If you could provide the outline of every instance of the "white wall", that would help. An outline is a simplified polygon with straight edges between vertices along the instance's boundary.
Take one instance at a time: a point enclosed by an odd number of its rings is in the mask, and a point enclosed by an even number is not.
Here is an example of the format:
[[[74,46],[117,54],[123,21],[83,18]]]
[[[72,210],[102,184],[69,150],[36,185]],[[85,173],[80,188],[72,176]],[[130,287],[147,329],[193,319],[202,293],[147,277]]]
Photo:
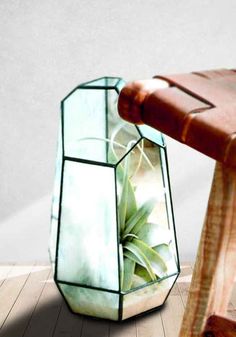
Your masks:
[[[49,222],[50,198],[53,182],[57,128],[60,100],[79,83],[105,75],[120,76],[127,80],[149,78],[158,73],[168,73],[236,66],[236,23],[235,19],[236,1],[193,0],[170,1],[162,0],[130,0],[126,1],[104,0],[0,0],[0,7],[0,159],[0,170],[1,180],[0,187],[0,261],[27,261],[47,259],[47,249]],[[168,139],[171,177],[180,253],[182,260],[190,260],[194,257],[205,210],[214,162],[197,152]]]

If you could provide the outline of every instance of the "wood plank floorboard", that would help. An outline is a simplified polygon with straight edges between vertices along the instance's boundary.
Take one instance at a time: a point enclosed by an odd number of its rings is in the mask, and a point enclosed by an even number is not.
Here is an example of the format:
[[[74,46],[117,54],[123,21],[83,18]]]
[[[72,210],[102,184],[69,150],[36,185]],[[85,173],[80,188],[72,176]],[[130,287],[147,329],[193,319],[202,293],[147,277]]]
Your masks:
[[[83,325],[82,330],[81,337],[95,337],[93,336],[100,337],[109,337],[109,322],[105,320],[91,319],[93,318],[84,317],[83,321]]]
[[[53,334],[53,337],[80,337],[82,332],[83,322],[84,317],[79,315],[72,314],[69,310],[65,302],[63,302],[61,308],[57,321],[56,327]]]
[[[137,337],[136,318],[135,318],[125,321],[118,323],[120,322],[110,322],[109,333],[109,337]]]
[[[179,276],[177,284],[182,301],[184,306],[186,306],[188,295],[191,280],[192,272],[192,267],[187,265],[183,265],[185,266],[182,266],[180,275]]]
[[[31,319],[27,328],[23,336],[24,337],[52,337],[54,333],[62,304],[62,299],[56,287],[52,278],[52,272],[45,286],[37,304],[33,313]]]
[[[162,309],[154,311],[148,314],[122,322],[115,322],[104,320],[93,319],[85,316],[72,314],[65,303],[53,281],[51,267],[47,265],[37,265],[31,266],[7,265],[0,265],[0,337],[177,337],[180,327],[187,299],[192,272],[192,265],[186,264],[182,265],[181,273],[178,280],[174,286],[166,303]],[[228,317],[236,321],[236,288],[235,286],[228,310]]]
[[[26,282],[33,267],[31,266],[17,266],[13,268],[12,268],[9,273],[7,277],[4,281],[0,288],[0,328],[2,328],[3,327],[4,323],[8,316],[13,306],[17,300],[20,293],[25,283]]]
[[[183,315],[184,311],[184,308],[182,300],[180,294],[176,295],[171,294],[168,298],[164,307],[162,311],[161,310],[161,315],[164,329],[165,337],[177,337],[179,332]]]
[[[148,314],[142,317],[137,318],[136,324],[137,332],[137,337],[165,337],[164,331],[160,310],[159,310]]]
[[[50,271],[50,267],[44,267],[34,266],[26,282],[23,287],[20,295],[15,302],[13,306],[2,327],[1,332],[2,337],[22,337],[29,323],[32,314],[35,307],[40,296]]]
[[[13,265],[3,265],[5,266],[1,266],[0,269],[0,288],[1,286],[4,282],[10,272],[13,267]]]

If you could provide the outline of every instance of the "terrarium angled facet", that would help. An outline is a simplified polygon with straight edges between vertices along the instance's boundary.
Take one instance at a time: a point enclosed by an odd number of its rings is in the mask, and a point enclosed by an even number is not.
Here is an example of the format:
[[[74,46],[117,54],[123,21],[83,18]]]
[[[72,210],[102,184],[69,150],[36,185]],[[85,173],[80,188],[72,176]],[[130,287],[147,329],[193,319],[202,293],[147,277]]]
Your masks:
[[[61,123],[59,135],[56,174],[52,208],[51,231],[49,252],[54,269],[54,279],[69,308],[75,313],[114,320],[123,320],[163,305],[179,273],[179,264],[167,164],[166,147],[161,133],[145,125],[136,126],[121,120],[117,112],[117,101],[119,93],[124,84],[123,80],[119,78],[104,77],[78,86],[61,102]]]

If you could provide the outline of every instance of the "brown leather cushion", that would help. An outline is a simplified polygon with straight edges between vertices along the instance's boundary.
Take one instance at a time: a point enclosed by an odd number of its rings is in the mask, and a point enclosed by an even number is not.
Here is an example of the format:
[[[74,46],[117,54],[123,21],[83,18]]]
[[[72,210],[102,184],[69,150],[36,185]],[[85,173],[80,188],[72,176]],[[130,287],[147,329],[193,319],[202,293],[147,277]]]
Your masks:
[[[177,87],[180,92],[183,91],[194,100],[197,98],[199,102],[196,109],[192,109],[192,104],[185,99],[186,104],[182,112],[186,115],[182,120],[180,128],[177,139],[207,155],[230,166],[236,167],[236,153],[232,151],[235,149],[236,115],[236,72],[233,70],[215,70],[181,75],[165,76],[160,76],[169,82],[171,86]],[[145,111],[150,106],[151,102],[156,95],[165,95],[160,91],[155,91],[145,102],[143,117],[145,123]],[[172,95],[168,96],[171,103],[173,98],[177,106],[183,106],[182,97],[179,92],[179,97]],[[168,112],[170,123],[173,119],[174,112],[170,108]],[[170,133],[168,134],[173,137]]]
[[[122,117],[134,123],[145,123],[207,155],[229,166],[236,167],[236,72],[233,70],[221,69],[216,70],[197,72],[188,74],[170,75],[161,75],[155,76],[155,79],[168,81],[170,87],[163,89],[159,89],[157,85],[154,90],[155,85],[147,86],[144,81],[142,86],[139,82],[134,82],[126,86],[121,92],[118,105],[119,111]]]

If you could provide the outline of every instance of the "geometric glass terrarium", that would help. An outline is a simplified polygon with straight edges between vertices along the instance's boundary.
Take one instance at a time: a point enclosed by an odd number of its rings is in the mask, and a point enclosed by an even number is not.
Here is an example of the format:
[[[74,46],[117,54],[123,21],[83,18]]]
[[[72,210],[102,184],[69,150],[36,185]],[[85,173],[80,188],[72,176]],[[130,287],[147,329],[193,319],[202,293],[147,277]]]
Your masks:
[[[166,147],[161,133],[145,125],[137,126],[124,121],[119,116],[117,110],[117,99],[124,82],[121,78],[105,77],[77,86],[61,103],[61,120],[58,147],[55,183],[52,206],[50,245],[49,249],[51,261],[54,267],[54,278],[57,286],[71,310],[76,313],[113,320],[123,320],[161,306],[165,301],[179,274],[179,264],[167,164]]]

